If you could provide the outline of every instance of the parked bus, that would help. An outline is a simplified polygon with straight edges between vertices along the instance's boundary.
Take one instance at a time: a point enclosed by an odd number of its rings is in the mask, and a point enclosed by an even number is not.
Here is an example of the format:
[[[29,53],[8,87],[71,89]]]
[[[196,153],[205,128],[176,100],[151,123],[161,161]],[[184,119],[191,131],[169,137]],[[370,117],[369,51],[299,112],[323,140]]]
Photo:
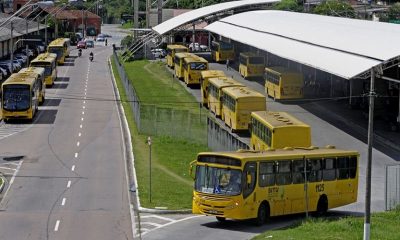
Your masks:
[[[70,40],[67,38],[60,38],[56,39],[49,44],[47,51],[50,53],[55,53],[57,56],[57,60],[58,64],[64,64],[65,60],[65,58],[69,56],[70,50]]]
[[[234,48],[233,44],[225,42],[221,42],[213,41],[212,40],[211,49],[212,60],[216,62],[222,62],[228,60],[234,60],[235,55]]]
[[[302,122],[293,116],[285,112],[276,112],[258,111],[251,113],[251,132],[250,145],[254,151],[255,150],[279,149],[287,147],[311,147],[311,130],[310,126]]]
[[[191,57],[198,57],[195,54],[187,52],[179,52],[181,53],[176,53],[174,59],[174,75],[179,79],[183,79],[184,77],[184,67],[183,69],[184,58]]]
[[[282,67],[266,67],[265,70],[265,91],[268,95],[275,99],[290,99],[303,98],[304,78],[302,73],[290,70],[286,68]]]
[[[204,70],[202,71],[201,72],[201,76],[200,81],[201,91],[202,103],[205,107],[209,108],[208,103],[208,80],[211,78],[220,77],[224,77],[225,75],[225,73],[223,71],[219,70]]]
[[[227,218],[240,220],[252,218],[257,225],[261,225],[268,221],[269,217],[307,212],[316,212],[320,214],[325,214],[327,210],[356,202],[358,190],[358,169],[359,155],[358,151],[336,149],[331,146],[324,148],[303,148],[299,149],[291,148],[259,152],[255,151],[221,152],[211,152],[199,153],[196,160],[191,163],[191,171],[195,165],[194,186],[192,208],[192,213],[197,214],[215,216],[218,221],[223,221]]]
[[[166,56],[167,62],[167,66],[171,68],[174,68],[174,61],[175,53],[184,52],[188,52],[188,48],[182,45],[177,45],[173,44],[175,45],[167,45],[167,58]]]
[[[35,75],[23,73],[13,73],[2,85],[2,115],[4,120],[7,121],[11,119],[27,119],[32,120],[36,113],[38,109],[40,92],[40,79],[36,73]]]
[[[184,74],[184,80],[186,84],[186,85],[199,84],[200,84],[201,72],[201,71],[206,70],[208,70],[208,61],[201,57],[195,56],[197,57],[192,57],[184,58],[183,62]]]
[[[45,99],[45,88],[46,90],[45,81],[45,68],[41,67],[31,67],[27,68],[23,68],[18,72],[22,74],[30,75],[33,77],[37,77],[39,80],[39,105],[41,105],[44,103]]]
[[[250,113],[254,111],[266,111],[266,97],[260,93],[250,89],[246,87],[230,87],[222,89],[223,95],[223,99],[222,114],[224,117],[224,121],[233,131],[244,130],[248,130],[249,125],[250,121]]]
[[[240,63],[239,68],[239,72],[244,78],[253,77],[263,77],[264,73],[265,65],[265,60],[263,56],[260,56],[252,52],[241,52],[239,58]]]
[[[30,66],[35,67],[43,67],[45,70],[45,85],[48,86],[52,86],[57,77],[57,55],[53,53],[45,53],[38,55],[30,64]]]
[[[220,77],[216,78],[210,78],[208,81],[208,106],[211,112],[215,114],[217,116],[221,116],[222,121],[224,118],[222,114],[222,104],[223,94],[222,90],[225,88],[230,87],[243,87],[245,86],[229,77]]]

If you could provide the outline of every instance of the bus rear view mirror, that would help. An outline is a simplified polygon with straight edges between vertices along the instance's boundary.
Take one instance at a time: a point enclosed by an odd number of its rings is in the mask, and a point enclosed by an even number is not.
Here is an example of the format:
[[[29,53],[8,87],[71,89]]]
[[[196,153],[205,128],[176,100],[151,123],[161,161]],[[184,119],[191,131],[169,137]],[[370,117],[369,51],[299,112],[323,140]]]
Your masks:
[[[194,180],[195,180],[195,176],[193,172],[193,169],[196,165],[197,161],[195,160],[194,160],[190,163],[189,170],[189,176]]]

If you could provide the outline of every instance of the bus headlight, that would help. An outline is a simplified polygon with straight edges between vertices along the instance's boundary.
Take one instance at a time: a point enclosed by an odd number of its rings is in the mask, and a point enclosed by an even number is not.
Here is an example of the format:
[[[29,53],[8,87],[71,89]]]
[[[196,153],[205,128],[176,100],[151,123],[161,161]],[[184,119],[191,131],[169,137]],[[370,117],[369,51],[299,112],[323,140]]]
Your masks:
[[[227,210],[229,210],[233,209],[239,205],[238,202],[235,202],[235,203],[226,207]]]

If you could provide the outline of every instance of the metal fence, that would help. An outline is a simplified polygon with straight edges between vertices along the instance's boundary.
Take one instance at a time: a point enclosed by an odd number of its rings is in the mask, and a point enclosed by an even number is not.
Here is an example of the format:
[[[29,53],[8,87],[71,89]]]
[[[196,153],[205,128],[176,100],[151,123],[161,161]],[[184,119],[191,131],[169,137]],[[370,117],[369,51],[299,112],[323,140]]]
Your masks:
[[[120,62],[116,52],[114,52],[114,58],[117,66],[118,72],[124,87],[126,95],[131,107],[133,116],[139,133],[142,134],[154,136],[168,136],[184,140],[188,140],[196,143],[207,144],[207,128],[206,124],[208,111],[196,104],[196,107],[184,109],[179,109],[172,107],[145,103],[141,102],[131,82],[128,78],[121,62]]]
[[[209,116],[207,119],[208,142],[208,146],[211,150],[216,151],[235,151],[239,149],[248,149],[248,145],[242,140],[236,136],[231,133],[229,129],[226,129],[223,124],[220,124],[217,119]]]
[[[400,165],[390,165],[386,166],[386,174],[385,195],[385,204],[386,210],[390,210],[395,208],[400,205]]]

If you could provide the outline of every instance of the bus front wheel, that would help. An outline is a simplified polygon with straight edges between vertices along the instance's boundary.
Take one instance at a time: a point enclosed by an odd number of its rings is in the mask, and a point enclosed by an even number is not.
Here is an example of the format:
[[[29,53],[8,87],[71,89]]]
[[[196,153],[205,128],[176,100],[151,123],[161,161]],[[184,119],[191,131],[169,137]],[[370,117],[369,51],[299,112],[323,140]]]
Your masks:
[[[261,226],[265,223],[266,223],[269,217],[269,207],[264,203],[262,203],[259,207],[257,217],[254,221],[257,226]]]
[[[217,215],[216,220],[217,218],[218,222],[226,222],[226,218],[224,217],[218,217]]]

